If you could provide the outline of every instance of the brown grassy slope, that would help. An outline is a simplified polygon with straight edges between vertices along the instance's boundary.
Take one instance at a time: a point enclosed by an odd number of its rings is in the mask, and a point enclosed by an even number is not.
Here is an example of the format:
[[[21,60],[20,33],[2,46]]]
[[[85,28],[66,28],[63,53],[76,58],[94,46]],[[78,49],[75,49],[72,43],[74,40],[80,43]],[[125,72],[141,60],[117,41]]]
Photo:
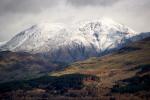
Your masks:
[[[74,63],[65,69],[61,71],[50,73],[51,76],[59,76],[67,74],[79,73],[84,74],[89,74],[98,76],[100,78],[100,82],[98,84],[98,88],[99,88],[101,92],[101,96],[108,95],[108,94],[112,95],[116,98],[121,97],[119,98],[127,100],[134,99],[139,100],[144,99],[142,100],[149,98],[150,93],[150,89],[149,87],[150,83],[149,78],[150,80],[150,38],[148,38],[141,41],[133,43],[130,44],[121,49],[117,52],[101,57],[97,58],[93,58],[83,61]],[[123,93],[125,94],[120,94]]]
[[[0,99],[5,100],[38,100],[36,99],[43,100],[149,100],[150,98],[150,62],[150,37],[141,41],[128,45],[117,52],[115,52],[112,54],[97,58],[92,58],[85,61],[77,62],[73,64],[61,71],[58,71],[51,73],[47,76],[36,79],[23,81],[19,82],[15,82],[5,83],[0,85]]]
[[[29,79],[41,76],[52,70],[54,70],[58,68],[58,65],[54,63],[51,63],[49,60],[37,55],[21,52],[18,52],[2,51],[4,52],[0,52],[0,83],[5,82],[16,80],[20,80]]]

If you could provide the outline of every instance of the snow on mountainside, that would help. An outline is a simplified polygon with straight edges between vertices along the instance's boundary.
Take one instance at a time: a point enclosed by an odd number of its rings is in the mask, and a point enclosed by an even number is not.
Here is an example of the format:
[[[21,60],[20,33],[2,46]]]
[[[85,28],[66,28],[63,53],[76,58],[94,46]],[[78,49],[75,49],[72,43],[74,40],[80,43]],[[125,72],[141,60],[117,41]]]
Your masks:
[[[94,56],[98,56],[102,53],[114,48],[119,48],[125,43],[129,40],[129,38],[131,42],[132,40],[131,38],[139,34],[131,29],[123,25],[117,23],[111,20],[105,19],[101,20],[98,20],[81,22],[72,24],[73,25],[68,25],[57,23],[43,23],[35,25],[28,29],[20,33],[14,37],[4,45],[0,48],[0,50],[5,51],[5,50],[16,51],[21,51],[25,52],[36,53],[46,55],[51,59],[55,61],[70,62],[86,59],[86,58]],[[134,38],[133,39],[134,42],[138,39]]]
[[[0,47],[6,44],[7,41],[2,41],[4,42],[0,42]]]

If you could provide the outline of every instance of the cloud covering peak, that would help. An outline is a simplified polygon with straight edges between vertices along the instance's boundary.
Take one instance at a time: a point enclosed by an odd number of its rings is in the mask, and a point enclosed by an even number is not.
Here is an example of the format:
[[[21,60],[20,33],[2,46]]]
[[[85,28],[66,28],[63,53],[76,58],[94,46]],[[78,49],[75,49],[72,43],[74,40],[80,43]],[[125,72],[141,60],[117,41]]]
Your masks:
[[[149,19],[150,17],[150,11],[149,13],[150,8],[149,3],[150,5],[150,0],[0,0],[0,41],[8,40],[9,39],[17,33],[29,27],[34,24],[41,22],[53,22],[70,23],[74,21],[92,19],[98,19],[103,17],[107,17],[119,22],[127,25],[137,31],[150,31],[149,25],[150,21]]]

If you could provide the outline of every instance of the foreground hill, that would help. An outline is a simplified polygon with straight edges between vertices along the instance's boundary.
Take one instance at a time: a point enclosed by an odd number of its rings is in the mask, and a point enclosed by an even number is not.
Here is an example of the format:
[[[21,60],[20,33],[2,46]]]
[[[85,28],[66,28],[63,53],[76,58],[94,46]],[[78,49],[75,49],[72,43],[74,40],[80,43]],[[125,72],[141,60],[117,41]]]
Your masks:
[[[16,52],[6,51],[2,51],[4,52],[0,52],[0,83],[2,83],[10,81],[17,80],[30,79],[39,77],[44,75],[51,71],[59,69],[65,65],[63,62],[63,64],[61,63],[52,62],[48,59],[45,57],[34,54],[31,54],[23,52]]]
[[[24,80],[8,82],[0,85],[0,99],[5,100],[35,100],[39,99],[62,100],[100,100],[98,99],[105,100],[146,100],[150,99],[150,71],[150,37],[145,39],[131,44],[126,46],[118,51],[108,55],[101,57],[90,58],[90,59],[83,61],[74,63],[62,70],[49,73],[48,75],[37,78],[30,80]]]

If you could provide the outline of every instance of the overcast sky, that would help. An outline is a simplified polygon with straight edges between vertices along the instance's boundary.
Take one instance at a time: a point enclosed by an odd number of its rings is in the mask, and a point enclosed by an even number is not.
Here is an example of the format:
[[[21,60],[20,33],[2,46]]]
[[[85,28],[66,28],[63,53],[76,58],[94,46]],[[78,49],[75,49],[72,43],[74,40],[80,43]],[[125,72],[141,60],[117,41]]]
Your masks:
[[[104,17],[110,18],[118,22],[126,25],[136,31],[143,32],[150,31],[150,26],[149,28],[150,22],[150,0],[0,0],[0,41],[4,41],[8,40],[16,34],[21,31],[29,27],[34,24],[42,22],[53,22],[70,23],[74,21],[86,20],[91,19],[98,19]]]

